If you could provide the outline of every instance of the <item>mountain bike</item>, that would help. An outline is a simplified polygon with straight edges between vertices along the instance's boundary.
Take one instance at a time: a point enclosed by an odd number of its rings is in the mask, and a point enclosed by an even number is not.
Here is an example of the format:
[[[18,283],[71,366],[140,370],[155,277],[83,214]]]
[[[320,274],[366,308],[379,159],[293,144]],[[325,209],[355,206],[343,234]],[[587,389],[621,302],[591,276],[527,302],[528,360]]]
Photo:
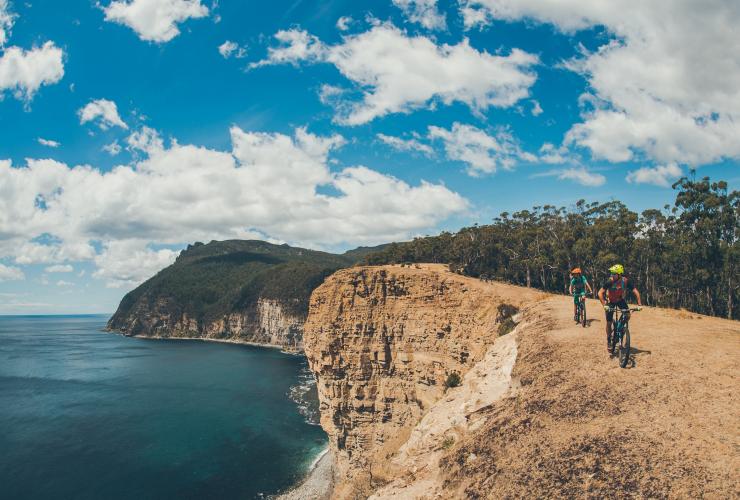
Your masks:
[[[609,340],[609,349],[612,356],[618,353],[620,367],[625,369],[629,359],[630,347],[630,335],[626,313],[640,311],[641,307],[623,309],[610,306],[609,309],[610,312],[616,311],[618,316],[612,320],[612,331]]]
[[[586,312],[585,295],[581,294],[579,297],[577,304],[576,314],[574,319],[577,323],[581,323],[584,328],[586,327]]]

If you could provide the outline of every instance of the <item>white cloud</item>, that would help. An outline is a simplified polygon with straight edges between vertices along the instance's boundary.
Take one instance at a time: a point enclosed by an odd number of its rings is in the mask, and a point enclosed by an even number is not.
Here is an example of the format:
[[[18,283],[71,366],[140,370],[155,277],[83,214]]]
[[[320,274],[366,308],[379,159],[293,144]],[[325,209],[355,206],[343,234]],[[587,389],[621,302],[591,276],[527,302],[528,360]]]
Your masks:
[[[238,59],[246,57],[247,51],[246,47],[241,46],[235,42],[227,40],[222,44],[218,47],[219,52],[223,57],[227,59],[233,56]]]
[[[4,265],[0,262],[0,282],[4,281],[19,280],[24,280],[25,276],[21,269],[16,267],[8,266]]]
[[[584,113],[584,121],[572,127],[564,143],[588,148],[595,157],[615,162],[629,161],[641,157],[663,164],[672,163],[698,165],[740,156],[740,61],[740,38],[736,34],[740,19],[740,3],[735,0],[725,0],[654,2],[638,0],[584,2],[579,0],[546,1],[536,0],[466,0],[463,4],[463,14],[468,26],[489,21],[493,18],[511,21],[526,19],[550,24],[567,33],[602,25],[615,39],[592,53],[587,53],[565,66],[589,79],[590,92],[583,101],[594,107]]]
[[[131,286],[172,261],[176,253],[166,248],[200,240],[259,237],[316,247],[344,244],[370,244],[407,238],[435,227],[447,217],[467,210],[467,201],[441,184],[422,182],[416,186],[358,165],[335,171],[329,169],[329,155],[346,141],[340,136],[319,137],[299,128],[294,135],[248,132],[232,127],[232,150],[221,151],[173,142],[166,146],[155,130],[141,130],[128,142],[145,156],[131,165],[123,165],[105,172],[89,166],[72,167],[52,160],[28,160],[23,168],[12,167],[9,161],[0,161],[0,258],[14,258],[17,264],[95,261],[95,275],[111,286]],[[322,193],[324,187],[334,194]]]
[[[0,0],[0,49],[4,46],[8,39],[16,17],[13,13],[10,12],[8,0]]]
[[[352,23],[353,23],[353,19],[351,17],[347,16],[342,16],[337,20],[336,25],[337,29],[341,31],[347,31]]]
[[[163,43],[170,41],[180,33],[177,25],[187,20],[205,17],[209,14],[208,8],[201,4],[201,0],[115,0],[109,6],[104,8],[105,20],[127,26],[135,31],[141,40]]]
[[[153,250],[147,247],[146,242],[134,239],[122,241],[112,241],[106,245],[105,250],[94,259],[98,269],[93,273],[93,277],[105,280],[108,287],[112,288],[133,287],[151,277],[160,270],[172,264],[179,253],[168,249]]]
[[[401,9],[410,22],[417,23],[430,30],[442,30],[446,29],[446,16],[439,11],[437,7],[437,0],[392,0],[393,4]]]
[[[57,148],[61,145],[58,141],[50,140],[39,137],[37,140],[40,144],[44,146],[53,148]]]
[[[576,168],[572,168],[560,170],[555,173],[558,179],[563,180],[571,180],[585,186],[593,187],[597,187],[602,185],[606,182],[606,178],[600,174],[591,172],[581,166]]]
[[[132,151],[138,151],[153,155],[160,153],[164,151],[164,142],[157,131],[149,127],[143,126],[141,129],[134,132],[127,138],[128,149]]]
[[[658,166],[653,168],[645,167],[639,169],[628,173],[626,180],[631,183],[645,183],[665,187],[670,187],[673,181],[679,178],[683,173],[681,168],[675,164],[666,164],[668,165]]]
[[[543,113],[543,110],[540,104],[537,100],[532,100],[532,105],[531,114],[534,116],[538,116]]]
[[[64,74],[63,51],[49,41],[41,46],[26,50],[13,46],[6,49],[0,57],[0,99],[4,91],[9,91],[19,100],[30,101],[41,86],[54,84],[61,80]]]
[[[401,151],[412,151],[419,152],[429,157],[434,156],[434,151],[432,147],[426,144],[421,143],[418,139],[404,139],[397,137],[389,136],[378,132],[377,138],[394,149]]]
[[[570,153],[566,147],[557,147],[550,143],[546,143],[539,149],[539,161],[550,164],[560,164],[568,162],[574,162],[575,160],[571,157]]]
[[[98,126],[103,130],[116,126],[125,129],[129,128],[123,121],[119,115],[116,103],[106,99],[98,99],[90,102],[78,111],[78,115],[80,119],[81,124],[97,120]]]
[[[536,161],[536,157],[521,150],[518,141],[506,130],[499,130],[494,135],[490,135],[486,132],[473,126],[463,124],[455,122],[450,130],[434,126],[429,126],[429,137],[433,139],[439,139],[443,141],[446,153],[448,159],[468,163],[468,175],[475,176],[494,173],[499,167],[507,169],[513,168],[519,160]]]
[[[324,60],[327,54],[327,47],[316,36],[312,35],[305,31],[296,29],[278,31],[273,37],[282,45],[275,47],[268,48],[268,58],[264,60],[249,64],[249,68],[256,68],[267,65],[282,64],[291,64],[296,66],[301,62],[318,62]]]
[[[45,272],[50,273],[70,273],[74,271],[74,270],[73,266],[66,264],[68,265],[62,265],[58,264],[60,265],[56,265],[50,266],[45,268]]]
[[[56,286],[61,287],[65,287],[74,286],[74,283],[63,280],[59,280],[58,282],[57,280]]]
[[[275,37],[281,45],[269,49],[267,59],[252,64],[251,68],[273,64],[289,64],[325,62],[335,65],[341,74],[356,84],[362,93],[362,102],[342,101],[334,120],[345,125],[359,125],[391,113],[407,113],[419,108],[432,106],[439,102],[446,104],[462,102],[476,111],[482,111],[490,107],[508,107],[529,96],[529,89],[537,78],[530,68],[538,62],[538,57],[515,48],[509,55],[494,55],[474,49],[466,39],[456,45],[438,45],[431,39],[423,36],[409,37],[391,24],[378,24],[367,32],[345,37],[342,43],[332,46],[325,45],[316,37],[298,29],[278,32]]]
[[[107,145],[103,146],[102,150],[106,152],[112,156],[114,156],[118,155],[121,151],[121,147],[117,140],[114,140],[114,141]]]

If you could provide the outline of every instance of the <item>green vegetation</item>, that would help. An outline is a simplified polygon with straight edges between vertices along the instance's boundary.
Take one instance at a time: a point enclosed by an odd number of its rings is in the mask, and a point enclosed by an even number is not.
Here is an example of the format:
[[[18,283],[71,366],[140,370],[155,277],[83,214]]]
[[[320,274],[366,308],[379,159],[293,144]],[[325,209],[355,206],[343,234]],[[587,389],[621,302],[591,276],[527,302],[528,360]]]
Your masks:
[[[740,243],[740,191],[728,192],[726,182],[710,182],[709,177],[698,181],[683,178],[673,185],[677,192],[674,206],[647,210],[638,215],[619,202],[587,203],[582,199],[570,210],[547,205],[510,214],[504,212],[490,225],[467,227],[454,234],[446,232],[434,237],[419,238],[407,243],[394,243],[365,259],[370,264],[425,262],[447,263],[453,271],[476,277],[499,280],[561,293],[567,293],[570,269],[579,265],[596,288],[607,278],[607,268],[615,263],[624,263],[628,277],[634,278],[646,304],[688,309],[695,312],[736,319],[740,318],[737,305],[740,283]]]
[[[460,374],[456,372],[451,372],[447,377],[445,381],[445,387],[448,388],[452,388],[457,387],[461,384],[462,380]]]
[[[340,255],[291,247],[287,245],[274,245],[266,242],[231,240],[206,244],[198,243],[191,245],[179,255],[175,263],[164,269],[124,297],[118,310],[109,323],[112,328],[118,328],[127,321],[130,312],[136,309],[153,310],[157,301],[165,300],[179,312],[187,312],[189,316],[203,322],[207,322],[218,319],[235,310],[247,310],[255,305],[260,298],[279,300],[286,312],[302,316],[306,315],[311,292],[329,275],[338,269],[352,265],[374,249],[359,249]]]

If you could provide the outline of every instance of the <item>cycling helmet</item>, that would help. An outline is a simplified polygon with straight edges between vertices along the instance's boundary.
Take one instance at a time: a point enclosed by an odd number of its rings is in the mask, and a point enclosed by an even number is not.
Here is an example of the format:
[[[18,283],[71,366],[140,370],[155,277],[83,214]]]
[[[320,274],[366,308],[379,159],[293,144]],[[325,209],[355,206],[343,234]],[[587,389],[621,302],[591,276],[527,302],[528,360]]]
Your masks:
[[[575,267],[571,272],[573,274],[581,274],[582,272],[580,268],[579,267]]]
[[[624,267],[620,264],[616,264],[609,268],[609,272],[612,274],[616,274],[620,275],[624,274]]]

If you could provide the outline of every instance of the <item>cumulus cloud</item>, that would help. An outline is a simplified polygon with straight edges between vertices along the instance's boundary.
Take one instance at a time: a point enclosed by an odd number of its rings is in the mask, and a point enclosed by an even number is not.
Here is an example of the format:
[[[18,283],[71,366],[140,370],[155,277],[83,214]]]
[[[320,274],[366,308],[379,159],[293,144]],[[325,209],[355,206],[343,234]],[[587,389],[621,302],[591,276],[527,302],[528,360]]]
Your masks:
[[[206,17],[209,13],[209,9],[198,0],[115,0],[103,9],[105,14],[105,20],[127,26],[135,31],[141,40],[161,43],[170,41],[180,33],[178,25],[186,20]]]
[[[144,155],[139,161],[104,172],[90,166],[71,166],[52,160],[29,160],[20,169],[0,160],[0,258],[12,258],[19,264],[42,262],[50,264],[93,260],[97,267],[95,275],[111,286],[129,286],[144,279],[174,259],[173,246],[199,240],[260,237],[317,247],[345,244],[370,244],[407,238],[434,227],[443,220],[468,208],[466,200],[443,185],[422,182],[416,186],[358,165],[332,171],[329,167],[330,154],[346,142],[339,134],[322,138],[299,127],[292,136],[274,133],[248,132],[233,126],[231,151],[222,151],[172,142],[167,146],[152,129],[140,130],[128,142]]]
[[[443,141],[447,159],[461,161],[468,165],[467,171],[470,176],[477,176],[494,173],[498,168],[511,169],[521,160],[532,162],[538,160],[535,156],[525,152],[521,149],[518,142],[511,133],[504,129],[498,130],[494,135],[490,135],[486,132],[473,126],[455,122],[450,130],[434,126],[429,126],[429,137],[433,139],[439,139]]]
[[[417,23],[430,30],[442,30],[446,29],[446,16],[439,11],[437,7],[437,0],[392,0],[393,4],[401,9],[410,22]]]
[[[682,170],[677,164],[669,164],[652,168],[650,167],[644,167],[628,173],[626,180],[631,183],[644,183],[664,187],[670,187],[674,181],[682,176]]]
[[[0,49],[4,46],[8,39],[15,20],[15,15],[10,11],[9,7],[8,0],[0,0]]]
[[[49,266],[45,268],[45,272],[50,273],[70,273],[74,271],[74,270],[73,266],[69,265],[63,265],[59,264],[57,265]]]
[[[0,58],[0,99],[5,91],[10,91],[14,97],[20,100],[30,101],[41,86],[54,84],[61,80],[64,75],[63,52],[60,48],[56,47],[53,42],[49,41],[38,47],[27,50],[14,46],[6,48]]]
[[[579,167],[577,168],[571,168],[562,170],[557,174],[557,178],[563,180],[571,180],[585,186],[597,187],[602,185],[606,182],[606,178],[603,175],[589,171],[585,168]]]
[[[61,287],[65,287],[74,286],[74,283],[63,280],[59,280],[58,282],[57,280],[56,286]]]
[[[303,30],[295,29],[278,31],[274,36],[280,45],[276,47],[272,47],[268,48],[268,55],[267,59],[250,64],[249,68],[256,68],[267,65],[282,64],[291,64],[296,66],[301,62],[318,62],[324,60],[328,53],[328,49],[319,38]]]
[[[274,64],[291,64],[323,62],[333,64],[341,74],[354,83],[362,94],[361,102],[340,100],[335,121],[347,125],[359,125],[391,113],[406,113],[438,103],[449,104],[462,102],[476,111],[482,111],[490,107],[508,107],[529,96],[529,89],[537,78],[531,69],[538,61],[537,56],[515,48],[507,55],[494,55],[472,48],[467,39],[456,45],[437,45],[432,39],[422,36],[410,37],[391,24],[378,24],[365,33],[347,36],[338,45],[326,45],[316,37],[298,29],[278,32],[275,36],[280,46],[269,48],[267,59],[251,64],[252,68]]]
[[[4,281],[19,280],[24,280],[25,276],[21,269],[16,267],[8,266],[0,263],[0,282]]]
[[[403,139],[398,137],[390,136],[380,133],[379,132],[376,136],[379,140],[396,150],[401,151],[405,151],[418,152],[430,157],[434,155],[434,151],[432,147],[419,141],[420,140],[414,138],[408,139]]]
[[[592,104],[584,113],[584,121],[573,126],[565,140],[566,144],[588,148],[595,157],[615,162],[630,161],[639,156],[658,163],[698,165],[740,156],[740,57],[740,38],[736,34],[740,18],[740,3],[734,0],[651,2],[628,0],[619,2],[567,0],[557,2],[534,0],[465,0],[462,5],[463,16],[468,27],[495,19],[514,21],[525,19],[551,24],[563,32],[570,33],[603,25],[613,37],[609,43],[568,63],[567,67],[587,78],[590,85],[589,93],[583,101]]]
[[[124,129],[128,129],[127,124],[123,122],[118,112],[117,105],[112,101],[105,99],[98,99],[90,102],[78,111],[78,116],[82,125],[88,122],[97,121],[98,126],[104,131],[112,127],[120,127]]]
[[[227,40],[222,44],[218,47],[219,52],[223,57],[227,59],[233,56],[238,59],[246,57],[247,52],[246,47],[241,46],[235,42]]]
[[[61,145],[58,141],[50,140],[39,137],[37,140],[40,144],[44,146],[53,148],[57,148]]]

